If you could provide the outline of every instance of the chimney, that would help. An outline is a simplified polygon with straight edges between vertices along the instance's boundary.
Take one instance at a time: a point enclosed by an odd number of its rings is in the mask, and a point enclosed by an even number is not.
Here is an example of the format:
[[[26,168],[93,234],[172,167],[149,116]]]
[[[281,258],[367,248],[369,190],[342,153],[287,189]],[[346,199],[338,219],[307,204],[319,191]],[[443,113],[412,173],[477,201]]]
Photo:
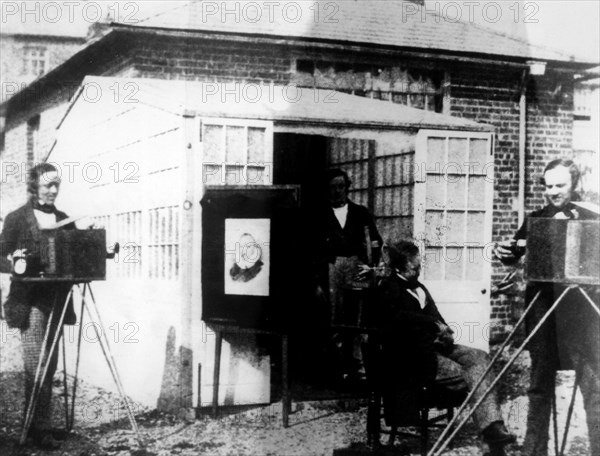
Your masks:
[[[97,22],[92,23],[88,28],[86,39],[87,42],[95,41],[105,35],[110,29],[111,23],[114,21],[109,12],[105,18]]]

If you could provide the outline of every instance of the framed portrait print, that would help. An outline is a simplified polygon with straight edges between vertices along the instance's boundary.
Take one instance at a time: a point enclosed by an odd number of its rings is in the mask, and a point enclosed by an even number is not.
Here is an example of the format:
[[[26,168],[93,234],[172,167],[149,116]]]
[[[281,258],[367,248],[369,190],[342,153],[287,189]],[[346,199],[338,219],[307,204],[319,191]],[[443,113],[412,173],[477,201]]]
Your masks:
[[[228,295],[257,296],[269,296],[270,256],[270,219],[227,218],[225,222],[225,236],[224,293]]]
[[[277,329],[298,299],[298,291],[302,286],[302,276],[297,270],[299,262],[293,260],[296,254],[292,240],[300,238],[298,218],[299,214],[298,204],[299,190],[297,186],[207,186],[202,203],[202,319],[209,323],[227,324],[260,329]]]

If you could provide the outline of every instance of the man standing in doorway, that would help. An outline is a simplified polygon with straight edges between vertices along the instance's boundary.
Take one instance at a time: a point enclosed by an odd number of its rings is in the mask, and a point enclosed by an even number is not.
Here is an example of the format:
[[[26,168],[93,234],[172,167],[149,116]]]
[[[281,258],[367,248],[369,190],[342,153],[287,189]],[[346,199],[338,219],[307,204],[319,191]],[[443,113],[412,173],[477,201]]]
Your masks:
[[[352,314],[356,314],[357,309],[351,310],[352,305],[360,306],[361,290],[369,286],[368,280],[364,278],[365,274],[359,274],[361,265],[373,266],[379,261],[382,241],[372,217],[367,208],[349,200],[348,195],[351,183],[347,173],[339,169],[331,169],[327,177],[328,203],[319,219],[319,230],[318,253],[328,264],[328,271],[320,271],[320,287],[328,290],[333,324],[357,325],[358,321],[352,321]],[[336,336],[336,342],[341,345],[343,378],[351,381],[364,380],[365,374],[361,350],[363,336],[341,333]]]
[[[548,452],[548,437],[551,409],[554,398],[555,376],[557,369],[573,368],[583,397],[586,412],[590,444],[590,454],[600,455],[600,321],[596,313],[579,293],[570,293],[541,327],[528,344],[532,364],[528,394],[529,406],[523,456],[546,456]],[[530,214],[531,218],[598,220],[598,214],[581,207],[577,202],[579,198],[575,190],[579,181],[580,173],[576,165],[571,160],[560,159],[549,162],[544,171],[543,180],[548,205]],[[540,295],[526,319],[526,327],[528,334],[544,316],[555,301],[567,289],[566,285],[541,282],[528,282],[526,292],[526,303],[530,303],[539,291]],[[527,235],[527,220],[516,233],[512,242],[500,243],[495,249],[495,254],[504,264],[513,264],[525,253],[524,249],[515,248]],[[598,307],[598,287],[590,287],[587,291]]]

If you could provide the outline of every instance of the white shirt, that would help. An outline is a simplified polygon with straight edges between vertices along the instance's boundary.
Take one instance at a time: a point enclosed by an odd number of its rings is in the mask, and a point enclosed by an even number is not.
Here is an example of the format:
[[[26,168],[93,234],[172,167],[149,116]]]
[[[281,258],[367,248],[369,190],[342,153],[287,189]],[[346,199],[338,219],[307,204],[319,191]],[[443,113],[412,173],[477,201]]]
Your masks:
[[[344,228],[347,220],[348,210],[348,204],[346,204],[342,206],[337,208],[333,208],[334,214],[336,217],[341,227]]]
[[[424,308],[426,304],[426,294],[422,287],[418,285],[416,289],[408,289],[407,287],[407,292],[408,292],[416,298],[419,302],[421,309],[425,309]],[[397,276],[402,279],[402,280],[407,281],[407,279],[397,272],[396,271]]]
[[[40,210],[34,209],[34,214],[39,225],[40,229],[46,229],[51,227],[56,224],[56,215],[53,213],[46,213]]]

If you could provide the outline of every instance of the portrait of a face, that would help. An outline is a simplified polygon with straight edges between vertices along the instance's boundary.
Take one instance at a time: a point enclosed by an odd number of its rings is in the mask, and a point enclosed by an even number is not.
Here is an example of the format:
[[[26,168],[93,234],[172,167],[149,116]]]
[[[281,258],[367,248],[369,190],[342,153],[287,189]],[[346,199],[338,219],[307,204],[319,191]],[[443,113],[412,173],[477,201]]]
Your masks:
[[[239,252],[232,267],[229,272],[231,277],[234,281],[238,281],[247,282],[254,279],[261,271],[264,263],[261,261],[262,253],[262,247],[257,243],[252,235],[248,233],[243,233],[236,247],[239,247]]]
[[[224,272],[225,294],[240,295],[269,296],[269,273],[270,263],[269,259],[270,219],[225,219],[225,265]]]

